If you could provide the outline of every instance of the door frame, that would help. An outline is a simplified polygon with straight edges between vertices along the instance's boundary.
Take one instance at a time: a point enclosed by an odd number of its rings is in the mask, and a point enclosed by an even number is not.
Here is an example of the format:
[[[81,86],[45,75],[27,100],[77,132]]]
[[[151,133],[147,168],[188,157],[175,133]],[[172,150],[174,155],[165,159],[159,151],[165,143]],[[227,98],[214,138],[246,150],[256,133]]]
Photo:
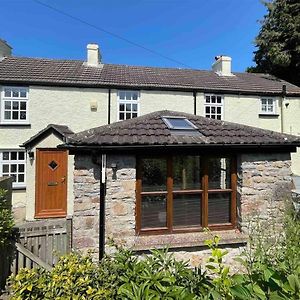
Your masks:
[[[56,218],[62,218],[67,216],[67,206],[68,184],[68,150],[53,148],[36,148],[35,170],[35,210],[34,217],[35,219]],[[66,171],[65,188],[63,192],[63,197],[65,202],[64,211],[51,212],[47,213],[41,213],[38,211],[39,195],[39,190],[38,188],[39,182],[38,178],[39,174],[39,170],[40,156],[43,151],[62,152],[64,152],[64,155],[66,163]]]

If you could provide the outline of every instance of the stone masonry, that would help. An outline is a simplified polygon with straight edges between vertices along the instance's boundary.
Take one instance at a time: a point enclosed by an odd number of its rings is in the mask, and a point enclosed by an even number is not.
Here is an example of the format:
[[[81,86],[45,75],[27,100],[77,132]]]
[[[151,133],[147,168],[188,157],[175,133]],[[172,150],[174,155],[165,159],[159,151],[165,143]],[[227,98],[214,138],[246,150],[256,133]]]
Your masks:
[[[139,236],[135,235],[135,195],[136,161],[134,156],[124,155],[107,155],[105,211],[105,227],[106,253],[113,250],[108,244],[111,238],[116,242],[137,251],[146,251],[152,248],[161,248],[167,246],[174,252],[175,257],[189,261],[191,265],[195,266],[203,262],[208,253],[203,246],[203,242],[208,236],[204,233],[173,234],[167,235]],[[290,155],[285,153],[267,153],[263,154],[251,153],[238,155],[238,218],[239,230],[234,230],[215,232],[221,236],[222,246],[229,251],[226,261],[231,264],[233,256],[240,254],[247,240],[245,233],[250,221],[255,219],[262,220],[280,220],[285,199],[290,196],[291,183]],[[79,154],[75,156],[74,187],[75,194],[73,240],[75,248],[83,250],[91,248],[97,254],[99,249],[99,230],[100,166],[92,163],[91,156]]]

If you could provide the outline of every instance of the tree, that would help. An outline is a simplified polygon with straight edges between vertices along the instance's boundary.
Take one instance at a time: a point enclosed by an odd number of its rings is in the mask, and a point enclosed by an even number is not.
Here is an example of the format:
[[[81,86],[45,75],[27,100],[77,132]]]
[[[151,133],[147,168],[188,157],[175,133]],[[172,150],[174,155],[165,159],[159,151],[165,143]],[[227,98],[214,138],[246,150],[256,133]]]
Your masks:
[[[254,53],[254,60],[257,66],[248,68],[248,72],[258,72],[269,73],[294,84],[300,86],[300,0],[274,0],[270,2],[262,2],[267,7],[268,13],[261,22],[262,26],[257,37],[256,36],[255,44],[258,49]]]

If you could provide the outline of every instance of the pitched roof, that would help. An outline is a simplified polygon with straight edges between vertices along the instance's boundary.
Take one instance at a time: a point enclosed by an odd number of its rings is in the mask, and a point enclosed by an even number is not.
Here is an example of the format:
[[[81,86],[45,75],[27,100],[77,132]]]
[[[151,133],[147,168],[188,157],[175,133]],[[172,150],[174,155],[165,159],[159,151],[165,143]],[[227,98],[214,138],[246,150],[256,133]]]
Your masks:
[[[95,128],[78,133],[68,137],[67,142],[65,146],[72,148],[73,146],[78,147],[114,148],[125,147],[137,148],[141,146],[143,147],[188,146],[196,146],[200,147],[205,146],[237,146],[241,147],[250,146],[300,146],[300,137],[293,136],[243,125],[211,119],[190,114],[165,110],[152,113],[135,118]],[[198,129],[187,131],[169,129],[161,117],[176,116],[185,117],[195,125]]]
[[[294,95],[300,95],[300,88],[285,81],[266,74],[244,73],[234,73],[235,76],[220,76],[212,71],[208,71],[192,69],[166,68],[135,66],[105,64],[98,67],[87,66],[83,61],[77,60],[60,60],[33,58],[12,57],[6,57],[0,64],[0,82],[18,84],[58,85],[67,86],[100,87],[137,88],[170,89],[213,91],[254,94],[281,94],[283,85],[287,86],[287,94]]]
[[[69,128],[69,127],[65,125],[49,124],[48,126],[43,129],[26,141],[20,146],[25,147],[31,147],[36,144],[44,138],[52,133],[56,135],[63,141],[69,136],[73,134],[75,133]]]

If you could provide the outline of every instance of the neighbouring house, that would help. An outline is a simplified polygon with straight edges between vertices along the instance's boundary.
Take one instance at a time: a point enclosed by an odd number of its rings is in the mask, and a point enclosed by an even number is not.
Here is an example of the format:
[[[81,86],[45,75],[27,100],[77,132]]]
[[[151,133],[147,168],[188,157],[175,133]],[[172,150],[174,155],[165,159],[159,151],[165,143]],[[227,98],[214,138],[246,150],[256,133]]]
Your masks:
[[[13,205],[17,222],[43,218],[72,217],[74,213],[73,206],[76,195],[73,188],[74,170],[74,155],[68,155],[67,150],[58,150],[57,145],[61,144],[72,133],[137,117],[159,110],[174,110],[219,120],[224,120],[296,135],[300,134],[300,88],[287,82],[266,74],[256,74],[232,72],[231,58],[226,56],[217,57],[211,70],[202,70],[147,67],[107,64],[102,61],[98,45],[90,43],[87,47],[87,60],[64,60],[13,56],[11,47],[4,41],[0,40],[0,176],[14,176]],[[61,181],[59,185],[54,182],[47,182],[44,177],[52,170],[61,170]],[[292,170],[294,174],[300,174],[300,153],[292,153]],[[59,160],[61,169],[56,165]]]
[[[208,235],[202,231],[207,227],[219,233],[222,238],[221,243],[231,252],[229,258],[238,253],[240,247],[245,246],[249,222],[255,220],[266,221],[269,227],[274,222],[280,222],[285,200],[290,198],[292,183],[291,160],[290,153],[295,152],[300,143],[299,137],[185,113],[165,110],[147,114],[136,118],[98,127],[69,136],[66,143],[59,146],[59,149],[68,149],[70,154],[75,156],[74,162],[75,166],[73,183],[74,199],[73,228],[73,246],[80,250],[93,249],[96,254],[103,255],[104,249],[109,249],[109,239],[138,251],[142,251],[168,246],[179,258],[189,259],[192,265],[196,265],[201,261],[203,254],[201,247]]]

